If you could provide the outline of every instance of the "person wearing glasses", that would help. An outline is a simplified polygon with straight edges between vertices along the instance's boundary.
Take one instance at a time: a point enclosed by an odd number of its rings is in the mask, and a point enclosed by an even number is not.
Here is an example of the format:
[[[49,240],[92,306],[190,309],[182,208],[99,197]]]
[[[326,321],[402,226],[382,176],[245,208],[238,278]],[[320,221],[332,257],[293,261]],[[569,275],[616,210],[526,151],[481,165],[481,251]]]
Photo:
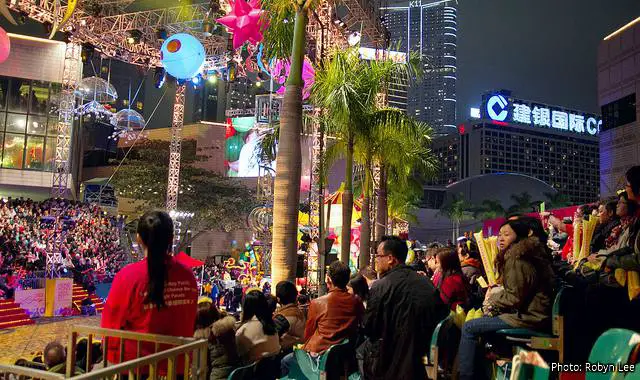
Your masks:
[[[441,301],[434,286],[427,277],[419,274],[405,264],[408,251],[407,243],[396,236],[385,236],[378,246],[375,258],[375,268],[380,278],[371,286],[364,321],[365,342],[359,347],[357,355],[362,375],[366,379],[417,379],[426,377],[423,359],[427,352],[429,341],[436,324],[448,314],[448,309]]]

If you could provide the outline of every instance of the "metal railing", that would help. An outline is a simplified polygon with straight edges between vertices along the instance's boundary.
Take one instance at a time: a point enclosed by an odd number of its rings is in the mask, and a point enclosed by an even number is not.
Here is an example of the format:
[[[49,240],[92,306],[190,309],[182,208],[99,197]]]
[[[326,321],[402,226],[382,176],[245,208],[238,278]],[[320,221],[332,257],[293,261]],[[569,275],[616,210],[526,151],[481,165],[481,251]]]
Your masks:
[[[0,380],[20,380],[29,378],[49,380],[57,380],[68,378],[85,380],[106,379],[121,379],[123,375],[128,375],[128,379],[140,379],[142,374],[145,379],[155,380],[159,378],[170,380],[175,380],[179,374],[182,379],[206,380],[207,374],[207,351],[208,345],[206,340],[141,333],[87,326],[73,326],[68,340],[66,364],[66,376],[45,371],[17,366],[0,365]],[[78,342],[81,338],[87,338],[86,367],[81,369],[86,373],[76,375],[76,353]],[[117,340],[119,363],[115,364],[109,363],[107,354],[110,341]],[[94,364],[93,351],[93,342],[102,342],[102,362]],[[134,358],[124,361],[126,346],[132,341],[136,348]],[[154,353],[140,357],[143,345],[148,346],[150,344],[154,345]],[[161,368],[166,362],[166,372],[162,367],[159,373],[159,364]],[[184,366],[180,363],[183,358]],[[102,368],[97,368],[100,363]]]

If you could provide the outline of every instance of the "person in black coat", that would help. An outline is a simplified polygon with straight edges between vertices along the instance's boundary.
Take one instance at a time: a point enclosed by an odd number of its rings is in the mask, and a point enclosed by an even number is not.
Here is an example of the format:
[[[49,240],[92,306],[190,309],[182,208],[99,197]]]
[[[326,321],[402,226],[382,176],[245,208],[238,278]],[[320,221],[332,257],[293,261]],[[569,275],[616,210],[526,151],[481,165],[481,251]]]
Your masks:
[[[431,336],[435,327],[448,313],[448,309],[441,301],[435,288],[426,276],[419,275],[405,263],[408,250],[406,243],[397,236],[383,237],[376,254],[376,269],[381,277],[371,287],[364,319],[364,333],[367,339],[358,349],[358,357],[363,379],[418,379],[427,377],[422,359],[427,353]]]

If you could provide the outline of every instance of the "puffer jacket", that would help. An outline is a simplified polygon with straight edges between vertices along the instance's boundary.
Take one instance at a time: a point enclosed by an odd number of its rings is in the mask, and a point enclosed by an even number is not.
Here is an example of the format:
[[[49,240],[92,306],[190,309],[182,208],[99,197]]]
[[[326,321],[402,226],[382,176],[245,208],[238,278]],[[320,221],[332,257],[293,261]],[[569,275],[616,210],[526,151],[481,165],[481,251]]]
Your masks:
[[[470,257],[461,262],[461,268],[464,276],[470,285],[475,285],[478,277],[482,276],[482,264],[480,260]]]
[[[241,364],[237,353],[235,341],[235,318],[231,316],[226,316],[221,319],[213,323],[210,328],[196,330],[194,336],[196,338],[208,340],[208,355],[209,359],[208,368],[210,380],[226,380],[231,372]]]
[[[504,290],[489,297],[487,302],[503,321],[514,327],[519,328],[545,329],[550,326],[554,283],[554,274],[544,246],[536,237],[530,237],[513,244],[506,252],[502,280]]]

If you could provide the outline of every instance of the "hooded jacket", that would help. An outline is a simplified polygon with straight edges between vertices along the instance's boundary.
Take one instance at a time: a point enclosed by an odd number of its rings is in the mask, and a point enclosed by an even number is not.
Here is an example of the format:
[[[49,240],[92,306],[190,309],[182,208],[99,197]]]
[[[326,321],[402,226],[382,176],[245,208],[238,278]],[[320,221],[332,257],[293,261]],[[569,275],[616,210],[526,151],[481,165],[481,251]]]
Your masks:
[[[275,314],[284,316],[289,323],[289,329],[280,338],[280,342],[282,349],[287,350],[292,349],[294,345],[304,343],[304,338],[306,319],[302,310],[298,306],[297,304],[290,304],[284,306],[277,310]]]
[[[235,318],[231,316],[226,316],[212,324],[210,328],[196,330],[194,336],[195,338],[208,340],[209,374],[209,380],[220,380],[227,379],[231,372],[240,365],[235,342]]]
[[[468,257],[461,264],[462,271],[464,276],[469,284],[472,285],[476,284],[476,279],[482,275],[482,264],[479,260],[474,258]]]
[[[529,237],[511,245],[506,252],[502,280],[504,291],[495,293],[489,298],[488,302],[491,307],[498,311],[498,315],[503,321],[516,328],[544,329],[550,327],[554,278],[553,271],[544,246],[536,237]]]

